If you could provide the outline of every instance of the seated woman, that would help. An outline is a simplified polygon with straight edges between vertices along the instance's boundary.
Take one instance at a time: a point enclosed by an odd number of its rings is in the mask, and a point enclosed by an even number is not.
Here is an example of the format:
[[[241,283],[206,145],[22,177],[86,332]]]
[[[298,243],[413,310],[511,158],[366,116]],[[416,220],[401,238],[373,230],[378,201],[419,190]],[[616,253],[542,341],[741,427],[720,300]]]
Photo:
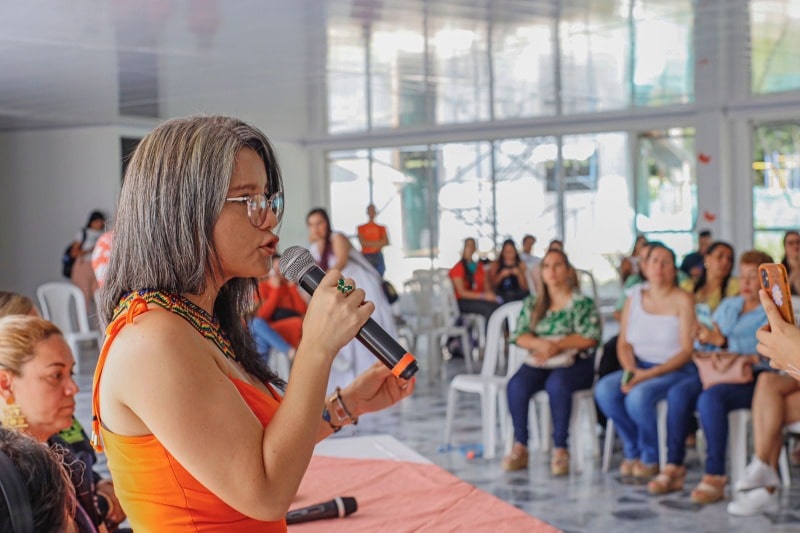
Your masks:
[[[496,295],[486,281],[486,275],[482,263],[472,260],[477,248],[475,239],[468,237],[465,241],[460,261],[450,269],[449,276],[452,280],[460,312],[466,314],[478,314],[484,316],[488,322],[489,317],[499,306]]]
[[[734,249],[730,244],[720,241],[711,244],[703,258],[704,270],[695,284],[691,278],[686,278],[679,283],[683,289],[693,293],[696,305],[700,306],[705,305],[708,311],[713,312],[724,298],[739,295],[739,282],[732,274],[734,263]]]
[[[299,345],[302,333],[302,322],[308,305],[298,291],[296,284],[286,279],[282,274],[279,267],[280,254],[275,254],[272,259],[272,268],[267,278],[259,281],[258,288],[258,307],[250,325],[260,353],[264,354],[271,347],[288,354],[293,352]]]
[[[0,291],[0,318],[9,315],[21,315],[40,316],[32,301],[25,296],[13,292],[5,291]]]
[[[800,233],[794,230],[786,231],[783,239],[784,255],[782,262],[788,273],[791,292],[794,296],[800,294]]]
[[[392,337],[396,337],[396,327],[391,307],[383,290],[383,280],[375,269],[342,233],[333,232],[328,212],[321,208],[315,208],[308,213],[306,219],[311,244],[310,251],[315,260],[323,270],[333,269],[340,270],[345,278],[352,278],[366,294],[366,298],[374,303],[375,309],[371,317]],[[375,358],[371,352],[354,338],[342,349],[334,360],[329,379],[329,388],[344,387],[350,383],[359,375],[366,371],[374,364]]]
[[[67,449],[64,445],[70,442],[58,433],[72,427],[75,408],[75,396],[79,389],[72,377],[74,359],[59,329],[51,323],[40,318],[21,315],[0,318],[0,395],[7,405],[3,412],[3,426],[21,430],[40,442],[66,450],[65,464],[75,487],[78,503],[75,514],[77,530],[81,532],[93,532],[103,529],[114,531],[125,515],[115,495],[112,481],[100,479],[92,470],[96,458],[89,447],[86,453],[72,453],[72,445]]]
[[[622,284],[625,286],[627,279],[632,275],[639,273],[640,260],[645,252],[644,247],[647,243],[647,238],[643,235],[639,234],[636,238],[630,255],[622,258],[619,268],[619,272]]]
[[[749,408],[752,400],[755,383],[738,384],[720,383],[704,389],[699,375],[695,372],[674,385],[668,392],[667,427],[668,463],[665,468],[647,487],[652,494],[660,494],[682,490],[686,473],[684,462],[686,449],[685,442],[693,424],[694,412],[698,410],[707,443],[704,477],[691,494],[692,502],[704,504],[713,503],[722,499],[727,478],[725,474],[725,462],[728,438],[728,413],[734,410]],[[695,349],[701,352],[733,352],[745,357],[756,359],[756,331],[768,322],[758,299],[759,280],[758,265],[772,262],[771,256],[756,250],[744,252],[740,260],[740,296],[724,298],[713,314],[711,328],[701,324],[696,324]],[[760,365],[755,371],[763,370],[766,365]]]
[[[543,289],[539,297],[532,296],[526,297],[512,340],[531,354],[509,382],[507,389],[509,408],[514,426],[514,444],[511,454],[503,459],[502,466],[504,470],[511,471],[527,468],[528,416],[530,398],[543,389],[547,390],[553,424],[554,447],[551,462],[551,473],[555,476],[563,476],[569,473],[568,431],[572,405],[572,394],[576,391],[590,388],[594,379],[593,353],[601,337],[599,313],[592,299],[580,294],[572,282],[571,267],[565,254],[554,250],[547,253],[541,262]],[[548,360],[558,355],[568,359],[563,367],[548,366]]]
[[[693,371],[690,362],[692,351],[692,332],[694,321],[694,310],[691,296],[677,286],[677,275],[674,252],[660,243],[652,243],[644,263],[649,283],[632,290],[623,310],[617,350],[623,370],[609,374],[598,381],[595,390],[596,401],[606,416],[612,419],[623,442],[624,459],[620,467],[621,475],[649,478],[658,473],[658,446],[656,404],[665,397],[672,386]]]
[[[489,266],[489,284],[497,296],[505,303],[525,299],[530,293],[528,285],[525,263],[521,260],[513,239],[508,239],[503,242],[499,257]]]
[[[748,516],[770,511],[777,511],[779,506],[777,489],[781,483],[776,470],[783,442],[783,426],[800,421],[800,383],[792,377],[775,373],[763,372],[758,377],[752,402],[753,435],[755,452],[741,479],[736,483],[733,501],[728,504],[727,509],[730,514],[741,516]]]
[[[75,496],[73,487],[66,470],[62,465],[64,459],[58,450],[54,450],[15,430],[0,427],[0,453],[4,455],[18,474],[29,502],[32,522],[32,531],[52,533],[71,532],[75,531],[75,525],[72,518],[75,505]],[[14,526],[19,527],[12,519],[2,494],[0,494],[0,532],[15,532]],[[4,475],[4,484],[10,481]]]

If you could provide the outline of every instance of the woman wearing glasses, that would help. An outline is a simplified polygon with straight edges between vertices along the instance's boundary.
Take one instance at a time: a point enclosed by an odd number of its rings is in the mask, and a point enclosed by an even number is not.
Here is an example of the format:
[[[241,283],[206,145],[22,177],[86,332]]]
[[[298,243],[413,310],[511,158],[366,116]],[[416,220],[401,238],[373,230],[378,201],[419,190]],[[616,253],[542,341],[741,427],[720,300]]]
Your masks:
[[[261,132],[235,119],[220,117],[194,117],[167,121],[142,140],[131,159],[121,193],[101,312],[111,327],[96,369],[93,391],[93,434],[101,435],[119,499],[134,531],[286,531],[285,515],[309,463],[314,444],[365,413],[384,408],[411,394],[414,384],[397,379],[382,365],[374,365],[348,386],[326,396],[328,374],[334,357],[362,326],[375,308],[360,289],[339,291],[340,271],[332,270],[323,279],[310,302],[289,383],[285,386],[262,362],[247,331],[243,313],[250,307],[256,279],[266,275],[279,238],[274,234],[282,213],[282,178],[270,143]],[[356,285],[352,279],[344,279],[342,285]]]
[[[377,271],[360,252],[354,249],[350,242],[343,234],[332,232],[330,218],[323,208],[315,208],[308,213],[306,220],[309,231],[309,238],[312,243],[310,251],[315,260],[323,270],[335,269],[341,271],[345,277],[354,279],[365,292],[368,299],[375,304],[375,311],[371,317],[392,336],[396,337],[396,328],[390,305],[383,291],[381,278]],[[330,376],[329,387],[344,386],[373,364],[374,356],[360,342],[353,340],[344,347],[334,361]]]

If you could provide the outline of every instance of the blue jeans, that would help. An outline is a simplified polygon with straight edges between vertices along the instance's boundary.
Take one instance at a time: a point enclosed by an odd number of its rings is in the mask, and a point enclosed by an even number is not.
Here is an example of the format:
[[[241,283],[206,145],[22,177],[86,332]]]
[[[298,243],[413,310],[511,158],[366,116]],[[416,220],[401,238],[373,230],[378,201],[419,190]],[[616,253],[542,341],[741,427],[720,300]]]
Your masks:
[[[706,473],[712,475],[725,475],[725,462],[728,439],[728,412],[740,409],[747,409],[751,407],[755,386],[755,380],[747,384],[721,384],[711,387],[700,394],[697,404],[700,420],[707,442]]]
[[[685,441],[691,427],[695,409],[699,414],[707,443],[705,471],[709,475],[724,475],[728,436],[728,413],[734,410],[751,408],[755,385],[755,380],[748,384],[718,384],[704,391],[699,376],[695,371],[694,375],[685,378],[670,389],[667,396],[668,403],[667,422],[668,463],[682,465],[685,458]]]
[[[626,395],[620,390],[623,371],[618,371],[607,375],[599,380],[595,388],[595,399],[607,417],[612,419],[623,442],[623,451],[625,459],[639,459],[646,464],[658,463],[657,403],[666,398],[668,389],[692,372],[692,366],[687,364],[675,371],[639,383]],[[657,365],[637,361],[637,367],[643,369],[650,368]]]
[[[385,261],[382,252],[375,253],[364,253],[363,255],[373,267],[377,270],[381,277],[383,277],[385,273]]]
[[[672,386],[667,393],[667,439],[668,453],[667,462],[671,464],[682,465],[684,461],[686,452],[685,441],[693,426],[692,419],[697,408],[697,400],[703,390],[701,382],[695,366],[692,363],[693,372]]]
[[[515,441],[527,447],[529,436],[528,420],[529,402],[532,396],[543,389],[547,391],[551,413],[553,432],[552,438],[556,448],[566,448],[572,405],[572,395],[575,391],[589,389],[594,379],[594,367],[593,356],[585,359],[579,359],[570,367],[551,369],[537,368],[523,364],[510,380],[507,386],[508,404],[513,424]]]
[[[255,317],[250,320],[249,325],[251,333],[255,341],[257,350],[262,356],[266,360],[268,356],[270,348],[275,348],[278,352],[288,353],[290,346],[278,333],[269,326],[267,322],[260,318]]]

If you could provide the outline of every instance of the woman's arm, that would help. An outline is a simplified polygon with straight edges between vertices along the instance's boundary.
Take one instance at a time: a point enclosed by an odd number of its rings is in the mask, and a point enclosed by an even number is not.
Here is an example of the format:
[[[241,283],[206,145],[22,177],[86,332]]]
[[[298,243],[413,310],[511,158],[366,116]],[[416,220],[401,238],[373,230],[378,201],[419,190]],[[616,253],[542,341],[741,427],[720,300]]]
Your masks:
[[[335,288],[341,273],[333,269],[323,279],[312,300],[303,325],[304,334],[294,360],[292,374],[280,406],[265,429],[245,402],[229,377],[243,371],[234,371],[231,363],[224,359],[180,317],[163,311],[152,311],[137,318],[134,325],[123,328],[111,347],[100,383],[100,406],[103,422],[111,431],[124,435],[154,435],[187,471],[212,492],[238,511],[259,520],[278,520],[283,518],[296,493],[309,461],[320,430],[319,424],[331,363],[342,346],[351,340],[374,310],[372,302],[364,302],[364,291],[358,288],[345,297]]]
[[[523,290],[529,291],[529,288],[527,276],[527,268],[524,262],[520,261],[517,266],[517,271],[516,275],[520,286]]]
[[[335,257],[335,262],[332,268],[338,270],[344,269],[349,260],[349,253],[352,247],[348,239],[343,235],[335,232],[331,237],[332,250]]]
[[[627,330],[627,325],[629,318],[630,296],[625,302],[622,310],[619,333],[617,343],[617,354],[621,367],[625,370],[632,371],[636,369],[636,363],[635,356],[632,345],[627,342],[626,334]]]
[[[463,278],[459,277],[451,278],[454,286],[455,292],[458,298],[471,299],[479,299],[477,300],[487,299],[486,294],[468,289],[467,289]]]

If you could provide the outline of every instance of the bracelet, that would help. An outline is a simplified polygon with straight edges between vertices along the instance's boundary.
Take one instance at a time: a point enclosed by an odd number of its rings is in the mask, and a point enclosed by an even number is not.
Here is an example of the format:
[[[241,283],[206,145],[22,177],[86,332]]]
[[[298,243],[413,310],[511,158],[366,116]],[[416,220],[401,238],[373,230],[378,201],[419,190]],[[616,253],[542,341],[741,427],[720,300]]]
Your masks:
[[[331,420],[331,416],[330,412],[326,406],[325,406],[322,413],[322,417],[329,425],[333,431],[333,433],[336,433],[342,429],[342,426],[338,426],[334,424]]]
[[[344,403],[341,394],[341,388],[337,386],[334,394],[330,398],[331,405],[333,408],[334,404],[339,407],[336,410],[336,414],[341,422],[346,422],[351,421],[356,426],[358,422],[358,417],[353,417],[351,413]]]

